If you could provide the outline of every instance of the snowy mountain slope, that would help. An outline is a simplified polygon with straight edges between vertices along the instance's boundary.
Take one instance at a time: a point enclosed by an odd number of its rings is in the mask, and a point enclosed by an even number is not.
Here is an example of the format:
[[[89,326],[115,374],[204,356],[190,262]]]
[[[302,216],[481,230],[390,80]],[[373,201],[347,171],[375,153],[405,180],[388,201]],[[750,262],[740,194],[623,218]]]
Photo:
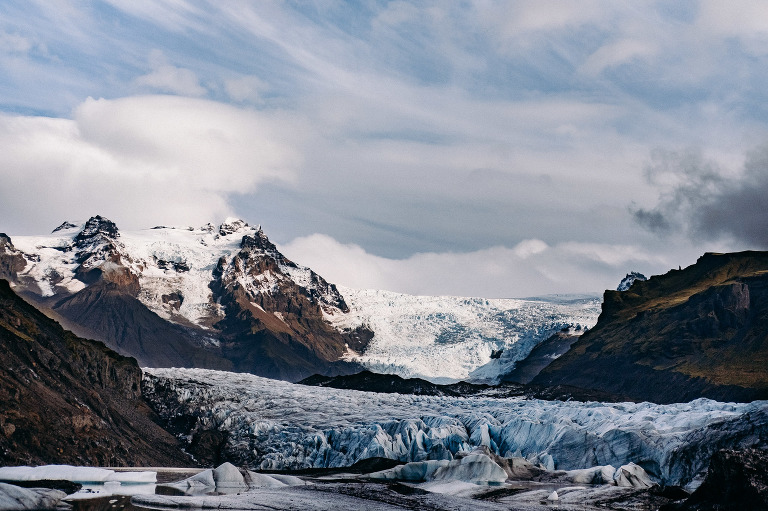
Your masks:
[[[764,447],[768,441],[768,402],[760,401],[747,404],[722,403],[701,399],[686,404],[658,405],[647,403],[584,403],[517,399],[464,398],[373,393],[306,386],[268,380],[251,375],[192,369],[149,369],[145,371],[144,394],[162,418],[187,427],[182,433],[193,440],[205,431],[226,432],[225,457],[235,463],[263,469],[288,469],[349,466],[360,460],[376,456],[408,461],[451,459],[457,453],[483,444],[498,454],[523,456],[552,468],[569,470],[609,464],[617,467],[630,462],[637,463],[659,481],[668,484],[687,484],[706,469],[709,458],[717,449],[758,445]]]
[[[38,286],[40,296],[47,297],[63,292],[78,292],[86,285],[77,278],[77,268],[83,264],[108,269],[113,262],[110,251],[120,255],[121,262],[130,272],[138,277],[140,290],[137,297],[151,310],[166,319],[206,328],[223,316],[223,311],[213,298],[210,286],[214,272],[220,260],[229,261],[241,250],[243,236],[266,239],[260,227],[253,227],[239,219],[229,218],[218,227],[208,224],[200,228],[186,227],[160,227],[137,231],[113,231],[111,239],[103,237],[85,246],[78,239],[82,232],[99,228],[93,226],[96,222],[66,222],[49,236],[13,236],[13,245],[25,255],[28,265],[17,277]],[[323,307],[335,312],[340,296],[332,290],[326,289],[310,269],[296,265],[284,258],[272,245],[273,251],[270,255],[278,258],[280,268],[289,278],[316,295]],[[261,278],[241,281],[254,294],[267,292],[278,285],[283,276],[267,272]]]
[[[388,292],[339,289],[309,269],[286,259],[260,228],[231,217],[219,226],[187,227],[160,227],[137,231],[122,231],[111,221],[98,215],[85,222],[65,222],[49,235],[4,237],[0,246],[0,269],[26,295],[71,321],[84,335],[95,336],[120,352],[136,356],[143,365],[224,368],[298,381],[314,372],[347,372],[362,368],[443,382],[463,379],[494,382],[538,343],[560,329],[592,327],[600,313],[597,299],[551,300],[489,300],[474,298],[412,296]]]
[[[595,297],[535,299],[490,299],[441,296],[415,296],[375,290],[357,290],[339,287],[351,310],[348,314],[332,316],[331,320],[339,329],[365,325],[375,333],[364,354],[350,352],[346,358],[360,363],[375,372],[396,374],[406,377],[418,377],[437,382],[465,380],[492,381],[511,370],[515,362],[525,358],[536,345],[564,327],[579,332],[594,325],[600,312],[600,301]]]

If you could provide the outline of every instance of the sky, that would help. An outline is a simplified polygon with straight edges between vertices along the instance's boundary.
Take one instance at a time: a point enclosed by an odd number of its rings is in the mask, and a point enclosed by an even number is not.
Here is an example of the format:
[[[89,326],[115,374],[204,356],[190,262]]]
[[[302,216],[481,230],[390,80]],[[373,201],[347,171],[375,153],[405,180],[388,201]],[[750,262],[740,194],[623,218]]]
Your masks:
[[[492,297],[601,292],[616,285],[629,270],[652,275],[694,263],[703,252],[768,249],[768,4],[761,1],[390,1],[262,1],[110,0],[106,1],[4,0],[0,5],[0,231],[15,235],[47,233],[62,222],[102,214],[127,231],[161,225],[201,225],[234,216],[261,226],[286,255],[339,285],[413,293]]]

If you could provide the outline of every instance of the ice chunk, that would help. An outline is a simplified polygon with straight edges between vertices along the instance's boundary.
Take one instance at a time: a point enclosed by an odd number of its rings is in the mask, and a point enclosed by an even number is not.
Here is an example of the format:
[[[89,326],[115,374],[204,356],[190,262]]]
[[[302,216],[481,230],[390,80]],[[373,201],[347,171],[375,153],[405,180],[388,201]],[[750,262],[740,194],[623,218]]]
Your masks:
[[[566,472],[568,479],[572,482],[578,484],[617,484],[614,480],[614,475],[618,469],[610,465],[606,465],[604,466],[599,466],[583,469],[571,470]]]
[[[92,467],[79,467],[67,465],[45,465],[36,467],[23,466],[17,467],[0,467],[0,480],[12,481],[65,480],[81,483],[103,483],[110,482],[133,483],[156,483],[156,472],[151,471],[141,472],[120,472],[112,470]]]
[[[452,461],[442,460],[434,460],[408,463],[404,465],[371,474],[368,476],[374,479],[409,481],[413,482],[432,481],[457,480],[477,484],[486,484],[492,482],[504,482],[507,478],[507,473],[486,454],[474,453]]]
[[[270,475],[262,474],[250,471],[246,471],[246,482],[249,488],[265,488],[285,487],[287,484]]]
[[[269,474],[269,478],[270,477],[278,481],[283,483],[288,486],[299,486],[309,484],[301,478],[295,476],[280,474]]]
[[[67,494],[60,490],[41,488],[23,488],[10,484],[0,483],[0,509],[5,511],[26,510],[41,510],[56,509],[59,503]]]
[[[216,485],[213,474],[213,470],[208,469],[177,483],[174,483],[174,485],[182,485],[190,488],[195,487],[209,487],[214,488]]]
[[[613,477],[617,486],[644,489],[654,486],[654,482],[650,478],[643,468],[632,462],[617,469]]]
[[[446,460],[429,460],[431,461],[413,462],[386,470],[373,473],[367,476],[373,479],[394,480],[417,482],[421,482],[429,480],[430,476],[439,468],[446,466],[449,462]]]
[[[246,487],[245,479],[238,468],[228,462],[225,462],[215,469],[213,471],[213,477],[217,488],[222,487]]]
[[[483,484],[500,482],[504,482],[507,478],[506,472],[488,456],[484,454],[473,453],[461,458],[451,461],[446,465],[439,468],[429,477],[429,480],[456,480],[479,484]]]

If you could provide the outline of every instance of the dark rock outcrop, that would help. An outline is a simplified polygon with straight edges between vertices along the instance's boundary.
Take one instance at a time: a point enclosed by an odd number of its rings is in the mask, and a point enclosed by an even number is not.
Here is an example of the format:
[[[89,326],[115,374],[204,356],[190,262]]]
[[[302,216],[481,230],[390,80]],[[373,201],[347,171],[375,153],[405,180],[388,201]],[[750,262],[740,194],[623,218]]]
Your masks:
[[[743,252],[730,254],[706,254],[694,265],[643,281],[636,281],[628,291],[606,291],[598,324],[574,343],[570,350],[541,371],[531,383],[544,386],[566,385],[609,392],[634,399],[664,403],[689,401],[702,396],[722,401],[748,401],[768,398],[768,256],[768,252]]]
[[[119,355],[101,343],[76,337],[17,296],[5,280],[0,280],[0,465],[40,464],[61,463],[78,465],[123,466],[188,465],[191,461],[180,450],[175,439],[153,421],[157,418],[141,397],[141,371],[134,359]]]
[[[26,265],[26,261],[23,256],[13,245],[11,238],[4,233],[0,233],[0,278],[5,279],[11,279],[15,277],[17,273],[23,270]]]
[[[297,382],[303,385],[355,390],[370,392],[459,397],[476,396],[483,396],[497,398],[524,397],[536,399],[569,401],[626,401],[625,397],[598,391],[562,386],[545,387],[506,382],[497,385],[475,384],[462,381],[450,384],[437,384],[418,378],[403,378],[397,375],[375,373],[365,370],[355,374],[334,376],[327,376],[316,374]]]
[[[684,503],[662,507],[663,511],[734,511],[768,509],[768,451],[756,449],[744,450],[721,450],[713,456],[704,482]]]

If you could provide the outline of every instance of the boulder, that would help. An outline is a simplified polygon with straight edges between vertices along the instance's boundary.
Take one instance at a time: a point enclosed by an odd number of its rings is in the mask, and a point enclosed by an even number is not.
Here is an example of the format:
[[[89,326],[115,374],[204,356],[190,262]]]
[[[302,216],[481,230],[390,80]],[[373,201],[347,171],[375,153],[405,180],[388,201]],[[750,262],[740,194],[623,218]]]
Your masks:
[[[505,458],[495,459],[496,463],[504,469],[510,479],[517,480],[531,480],[544,474],[546,470],[521,457],[513,457],[511,458]]]

